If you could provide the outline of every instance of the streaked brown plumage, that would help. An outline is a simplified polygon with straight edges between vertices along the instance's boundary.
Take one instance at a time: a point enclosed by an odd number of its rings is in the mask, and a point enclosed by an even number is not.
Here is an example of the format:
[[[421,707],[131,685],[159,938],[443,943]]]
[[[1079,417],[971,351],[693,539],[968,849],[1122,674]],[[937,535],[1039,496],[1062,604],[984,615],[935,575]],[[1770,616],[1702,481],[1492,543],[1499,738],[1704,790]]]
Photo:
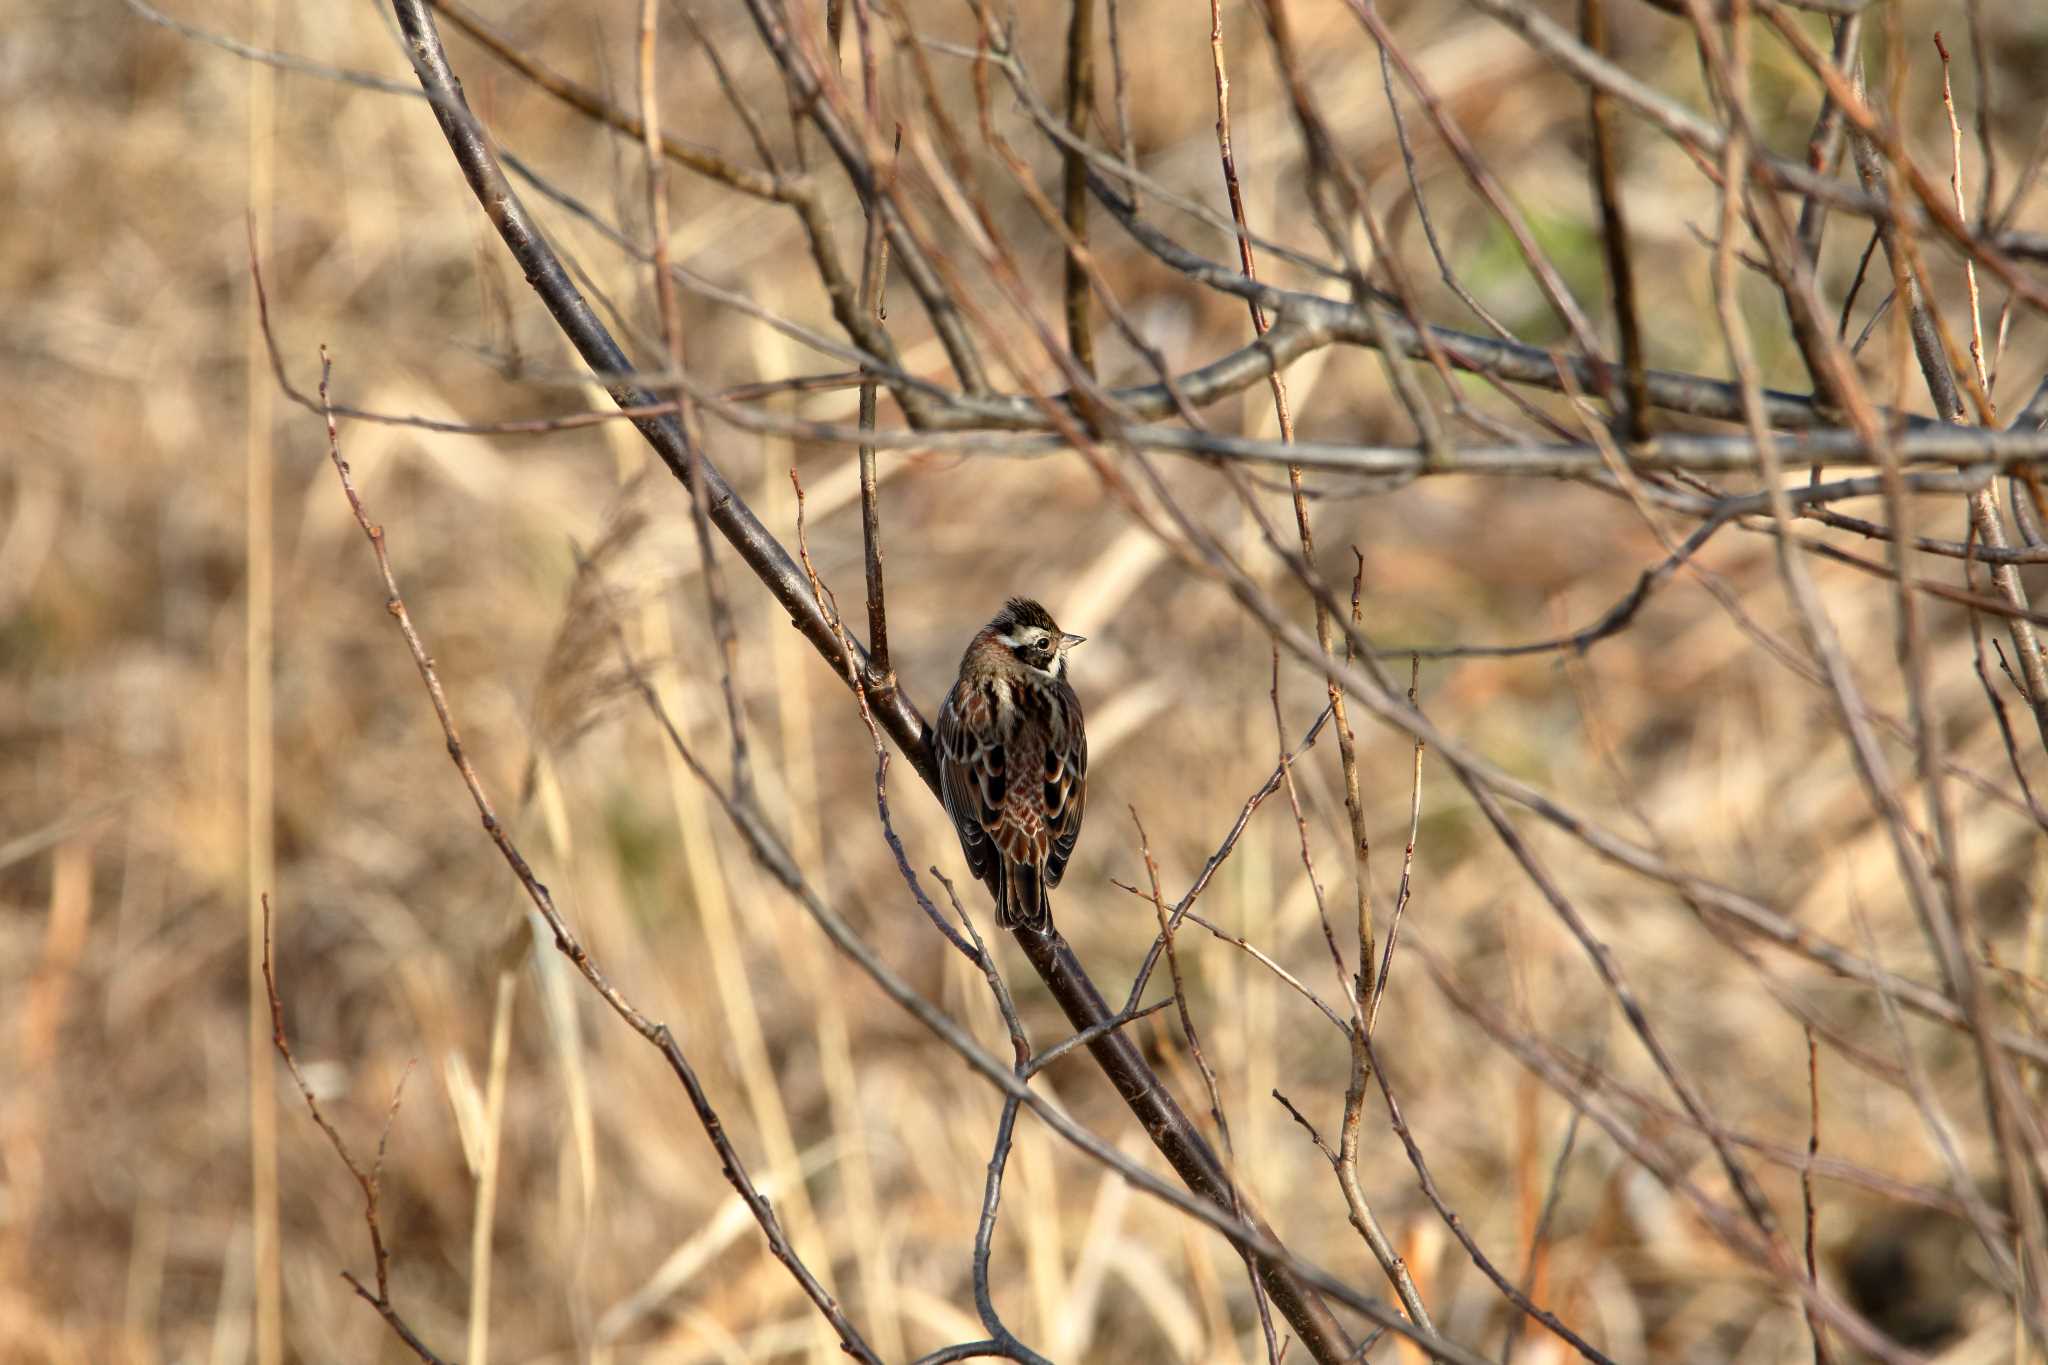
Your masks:
[[[959,675],[940,712],[935,732],[942,793],[973,875],[987,884],[995,899],[1000,925],[1044,932],[1050,929],[1049,890],[1059,884],[1078,835],[1084,810],[1087,749],[1080,703],[1066,679],[1066,653],[1083,638],[1063,633],[1038,602],[1015,597],[974,637],[962,658]]]

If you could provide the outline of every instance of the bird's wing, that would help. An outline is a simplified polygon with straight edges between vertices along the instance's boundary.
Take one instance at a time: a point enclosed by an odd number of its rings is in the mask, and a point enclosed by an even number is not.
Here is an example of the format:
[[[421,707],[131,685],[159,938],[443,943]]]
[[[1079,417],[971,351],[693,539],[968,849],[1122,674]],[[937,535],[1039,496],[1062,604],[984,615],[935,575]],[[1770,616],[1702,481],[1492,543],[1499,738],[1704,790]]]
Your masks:
[[[986,883],[998,870],[1000,857],[992,838],[1007,792],[1004,749],[996,730],[992,700],[983,690],[969,690],[963,698],[958,688],[944,702],[935,728],[942,797],[973,875]]]
[[[1084,813],[1087,760],[1087,743],[1079,699],[1063,680],[1056,685],[1052,735],[1044,760],[1044,804],[1047,830],[1050,840],[1045,863],[1045,879],[1048,886],[1058,885],[1078,837]]]

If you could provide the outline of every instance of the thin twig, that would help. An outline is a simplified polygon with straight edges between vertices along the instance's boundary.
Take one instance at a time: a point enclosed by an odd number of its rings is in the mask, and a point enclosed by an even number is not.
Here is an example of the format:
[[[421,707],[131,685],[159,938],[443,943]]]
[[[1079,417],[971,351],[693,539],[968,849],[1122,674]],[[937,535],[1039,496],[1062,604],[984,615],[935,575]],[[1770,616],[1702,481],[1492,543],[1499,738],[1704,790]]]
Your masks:
[[[326,1117],[290,1046],[284,1026],[284,1007],[277,983],[272,953],[270,900],[267,893],[261,897],[263,924],[261,967],[271,1018],[273,1046],[289,1070],[309,1113],[363,1193],[364,1216],[373,1256],[374,1292],[347,1269],[341,1273],[357,1294],[373,1307],[391,1329],[424,1365],[444,1365],[443,1359],[431,1350],[397,1311],[390,1298],[389,1275],[390,1254],[384,1242],[379,1215],[380,1179],[390,1134],[412,1066],[408,1064],[394,1090],[379,1137],[376,1158],[367,1170],[360,1166],[332,1121]]]
[[[1420,1188],[1477,1268],[1494,1284],[1498,1291],[1527,1316],[1535,1320],[1596,1365],[1614,1365],[1610,1359],[1548,1311],[1533,1303],[1519,1288],[1493,1265],[1470,1235],[1459,1215],[1444,1200],[1430,1173],[1421,1150],[1405,1120],[1385,1070],[1378,1061],[1370,1038],[1360,1040],[1371,1061],[1370,1069],[1387,1104],[1390,1122],[1416,1172]]]
[[[770,1248],[838,1335],[845,1350],[859,1360],[881,1364],[830,1294],[817,1282],[791,1246],[771,1205],[756,1189],[695,1072],[667,1026],[642,1015],[588,955],[500,821],[461,742],[439,674],[412,621],[393,574],[382,526],[372,521],[356,489],[330,415],[328,422],[329,455],[356,521],[370,542],[386,594],[386,605],[405,639],[442,729],[450,757],[481,816],[484,827],[554,935],[556,945],[613,1011],[661,1053],[684,1090],[721,1161],[723,1172],[761,1226]],[[701,765],[684,749],[685,761],[703,777]],[[323,388],[329,362],[323,350]]]
[[[865,441],[858,449],[864,559],[871,667],[867,685],[879,689],[893,689],[896,684],[888,634],[874,444]],[[888,238],[872,194],[864,204],[866,227],[859,305],[878,331],[885,331],[885,295],[888,267]],[[863,108],[869,139],[879,141],[880,97],[867,0],[854,0],[861,57]],[[878,386],[873,378],[864,378],[859,391],[858,421],[863,430],[871,432],[876,427]],[[892,181],[901,147],[901,128],[897,129],[889,173]]]
[[[1235,1172],[1236,1158],[1217,1077],[1202,1048],[1181,973],[1173,926],[1161,893],[1157,864],[1135,806],[1129,809],[1140,840],[1140,852],[1147,871],[1151,900],[1165,945],[1174,999],[1184,1036],[1202,1078],[1226,1163]],[[1270,1362],[1278,1365],[1278,1346],[1255,1258],[1245,1257]],[[1245,1216],[1241,1187],[1234,1177],[1231,1188],[1234,1214]]]
[[[1094,338],[1089,316],[1090,281],[1083,259],[1088,233],[1087,161],[1079,151],[1069,149],[1063,157],[1063,207],[1065,226],[1076,246],[1069,249],[1065,261],[1065,301],[1068,345],[1076,364],[1091,376],[1096,370]],[[1094,101],[1094,0],[1070,0],[1066,50],[1065,115],[1067,128],[1075,139],[1085,141]]]
[[[1390,915],[1382,961],[1374,978],[1369,1008],[1365,1011],[1364,1030],[1368,1040],[1373,1036],[1381,1002],[1390,976],[1403,918],[1410,900],[1413,864],[1419,837],[1422,779],[1422,763],[1425,746],[1418,738],[1413,745],[1409,827],[1394,905]],[[1411,658],[1411,679],[1407,695],[1410,706],[1419,708],[1419,658]]]
[[[1820,1150],[1820,1104],[1817,1041],[1810,1026],[1806,1031],[1810,1104],[1810,1123],[1805,1162],[1800,1170],[1800,1180],[1803,1214],[1805,1267],[1809,1278],[1819,1280],[1816,1247],[1818,1221],[1813,1185],[1813,1163]],[[1813,1345],[1814,1365],[1831,1365],[1832,1357],[1818,1313],[1809,1303],[1805,1309],[1806,1322]]]
[[[1632,249],[1617,167],[1619,156],[1618,114],[1612,96],[1597,86],[1588,86],[1589,120],[1593,143],[1592,181],[1601,217],[1601,241],[1624,369],[1622,416],[1628,441],[1638,442],[1649,437],[1646,363],[1637,302]],[[1581,28],[1588,48],[1604,56],[1607,52],[1608,40],[1605,0],[1581,0]]]

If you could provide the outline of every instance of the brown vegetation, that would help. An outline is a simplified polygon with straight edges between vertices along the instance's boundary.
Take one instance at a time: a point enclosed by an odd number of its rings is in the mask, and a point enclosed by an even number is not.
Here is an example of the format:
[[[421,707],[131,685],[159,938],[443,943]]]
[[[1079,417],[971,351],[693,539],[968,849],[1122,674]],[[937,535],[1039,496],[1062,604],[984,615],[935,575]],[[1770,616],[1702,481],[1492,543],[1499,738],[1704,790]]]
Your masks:
[[[1825,14],[1605,1],[1603,49],[1665,106],[1662,129],[1619,87],[1607,104],[1509,21],[1537,6],[1263,2],[1094,4],[1092,109],[1069,98],[1070,7],[834,6],[844,69],[830,67],[825,5],[756,1],[790,26],[766,41],[744,4],[529,8],[484,19],[528,70],[438,10],[469,104],[597,314],[775,542],[807,558],[856,639],[872,640],[856,367],[881,355],[872,476],[891,670],[849,691],[826,611],[775,599],[723,507],[703,506],[710,569],[686,487],[591,377],[466,186],[383,7],[278,5],[233,35],[292,64],[221,48],[229,15],[28,3],[0,54],[0,182],[14,187],[0,280],[0,1361],[409,1360],[414,1354],[340,1274],[379,1292],[361,1194],[273,1049],[256,897],[270,895],[281,1022],[308,1092],[377,1192],[391,1316],[442,1357],[534,1361],[836,1360],[844,1331],[890,1362],[1000,1333],[976,1308],[970,1269],[1005,1096],[820,930],[830,916],[1005,1068],[1013,1045],[985,974],[934,928],[958,887],[1036,1050],[1070,1034],[1043,946],[1002,938],[920,773],[917,738],[973,629],[1019,591],[1090,640],[1073,658],[1090,734],[1089,821],[1053,912],[1112,1009],[1251,798],[1265,793],[1160,959],[1129,1037],[1228,1164],[1285,1250],[1457,1358],[1577,1359],[1476,1266],[1456,1231],[1567,1331],[1614,1359],[2037,1358],[2043,1349],[2044,743],[2040,656],[2039,383],[2048,363],[2040,82],[2048,23],[2027,6],[1896,0],[1857,22],[1875,124],[1802,180],[1833,34]],[[1232,1243],[1061,1135],[1059,1113],[1140,1168],[1179,1183],[1094,1061],[1077,1048],[1034,1072],[1009,1148],[988,1270],[1001,1329],[1054,1361],[1267,1358],[1259,1297]],[[349,474],[502,829],[553,895],[530,899],[479,825],[314,412],[325,348]],[[836,1329],[775,1255],[705,1138],[707,1105],[842,1321]],[[1218,54],[1229,70],[1230,160],[1263,283],[1332,301],[1244,295],[1216,126]],[[849,165],[874,171],[896,219],[879,325],[858,295],[873,246]],[[651,197],[647,128],[615,129],[564,101],[563,81],[625,115],[651,83],[672,153]],[[670,1056],[641,1045],[538,918],[558,913]],[[852,291],[834,311],[805,222],[823,228]],[[1325,723],[1325,654],[1339,662],[1355,747]],[[1280,405],[1252,337],[1267,326],[1288,359]],[[928,916],[876,817],[882,747],[891,824]],[[793,68],[844,82],[792,109]],[[255,319],[259,260],[281,380]],[[1879,305],[1917,270],[1926,307]],[[1070,122],[1108,162],[1061,156]],[[1272,1337],[1311,1359],[1282,1303]],[[1543,7],[1574,46],[1581,12]]]

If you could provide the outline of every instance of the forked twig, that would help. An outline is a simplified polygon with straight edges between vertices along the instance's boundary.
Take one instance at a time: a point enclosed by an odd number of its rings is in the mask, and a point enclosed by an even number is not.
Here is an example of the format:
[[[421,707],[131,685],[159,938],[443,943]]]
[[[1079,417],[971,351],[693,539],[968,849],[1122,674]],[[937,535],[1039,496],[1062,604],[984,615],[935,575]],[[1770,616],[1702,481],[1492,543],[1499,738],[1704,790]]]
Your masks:
[[[292,1076],[309,1113],[363,1193],[365,1221],[373,1255],[374,1292],[349,1270],[340,1272],[358,1296],[371,1305],[399,1339],[426,1365],[445,1365],[442,1358],[430,1349],[398,1312],[391,1299],[389,1281],[389,1252],[384,1242],[379,1215],[380,1179],[391,1131],[412,1066],[406,1068],[394,1090],[379,1137],[376,1156],[368,1170],[359,1165],[333,1122],[325,1115],[290,1046],[284,1026],[284,1008],[275,973],[272,952],[270,899],[267,893],[262,896],[263,928],[261,967],[271,1015],[273,1045]]]

